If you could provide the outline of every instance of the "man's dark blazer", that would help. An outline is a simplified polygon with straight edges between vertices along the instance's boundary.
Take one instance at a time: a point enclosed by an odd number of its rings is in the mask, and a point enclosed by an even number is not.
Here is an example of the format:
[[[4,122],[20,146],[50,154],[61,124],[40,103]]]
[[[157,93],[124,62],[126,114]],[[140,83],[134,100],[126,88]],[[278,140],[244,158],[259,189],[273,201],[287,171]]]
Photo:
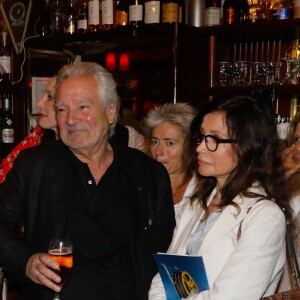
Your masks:
[[[60,141],[23,150],[15,161],[14,167],[6,178],[4,184],[0,185],[0,261],[11,271],[11,275],[22,283],[24,299],[36,299],[41,300],[48,299],[49,294],[54,295],[47,288],[30,282],[25,275],[26,264],[30,256],[37,252],[47,252],[48,244],[50,238],[69,235],[71,217],[72,185],[72,166],[70,150]],[[151,254],[160,251],[166,251],[171,240],[175,223],[169,175],[164,167],[140,151],[114,144],[120,156],[123,184],[123,191],[128,203],[127,210],[130,233],[131,258],[134,268],[138,299],[147,299],[147,293],[156,270]],[[19,227],[24,221],[25,235],[23,241],[16,233]]]

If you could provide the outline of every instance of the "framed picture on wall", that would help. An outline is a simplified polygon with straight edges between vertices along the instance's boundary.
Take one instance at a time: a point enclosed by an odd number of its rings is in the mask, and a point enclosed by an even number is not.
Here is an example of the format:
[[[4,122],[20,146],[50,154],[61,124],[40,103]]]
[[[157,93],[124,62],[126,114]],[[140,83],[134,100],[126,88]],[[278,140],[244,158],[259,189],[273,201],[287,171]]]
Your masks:
[[[38,99],[42,96],[45,90],[48,83],[52,77],[32,77],[32,95],[31,108],[31,112],[34,116],[34,114],[38,114],[38,110],[36,107],[36,103]]]

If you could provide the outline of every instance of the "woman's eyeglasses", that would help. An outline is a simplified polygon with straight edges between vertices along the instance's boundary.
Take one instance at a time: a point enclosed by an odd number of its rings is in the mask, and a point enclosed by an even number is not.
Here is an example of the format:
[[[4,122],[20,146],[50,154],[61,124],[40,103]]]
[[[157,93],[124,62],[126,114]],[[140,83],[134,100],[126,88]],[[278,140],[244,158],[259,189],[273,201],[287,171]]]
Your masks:
[[[204,135],[200,133],[198,136],[193,137],[193,140],[196,146],[200,145],[202,143],[203,139],[205,140],[205,144],[207,149],[212,152],[215,152],[217,149],[219,144],[222,143],[235,143],[238,141],[234,139],[221,139],[215,136],[211,135]]]

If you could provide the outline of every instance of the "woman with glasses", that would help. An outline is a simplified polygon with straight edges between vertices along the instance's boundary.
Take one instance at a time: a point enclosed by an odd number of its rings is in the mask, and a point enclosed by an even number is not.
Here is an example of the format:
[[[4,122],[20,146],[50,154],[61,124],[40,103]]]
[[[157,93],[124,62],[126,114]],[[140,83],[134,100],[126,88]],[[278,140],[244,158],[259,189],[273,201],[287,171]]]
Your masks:
[[[284,164],[285,169],[285,173],[287,180],[288,195],[293,210],[293,214],[295,225],[294,236],[293,238],[298,259],[298,263],[300,263],[300,114],[298,112],[290,124],[288,134],[286,141],[288,146],[282,151],[282,156]],[[294,277],[291,273],[290,269],[287,264],[288,262],[287,260],[284,270],[278,289],[280,292],[292,289],[295,285]]]
[[[190,201],[184,207],[177,224],[168,252],[172,254],[202,256],[208,278],[209,290],[196,292],[187,299],[200,300],[255,300],[274,293],[282,272],[285,259],[285,218],[282,207],[289,218],[290,212],[285,187],[285,182],[276,129],[271,113],[263,103],[247,97],[237,97],[221,101],[217,99],[209,103],[193,121],[192,128],[195,143],[197,178],[197,188]],[[167,299],[160,275],[155,275],[149,293],[149,299]]]

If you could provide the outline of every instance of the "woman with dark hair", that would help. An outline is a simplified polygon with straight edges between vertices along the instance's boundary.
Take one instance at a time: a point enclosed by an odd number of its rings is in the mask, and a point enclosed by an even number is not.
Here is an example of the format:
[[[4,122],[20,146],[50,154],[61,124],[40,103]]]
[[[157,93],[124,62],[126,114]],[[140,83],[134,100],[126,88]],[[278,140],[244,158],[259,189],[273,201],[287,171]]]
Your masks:
[[[290,217],[290,210],[286,194],[284,173],[279,149],[280,145],[274,121],[262,103],[247,97],[237,97],[232,99],[212,101],[193,121],[192,130],[196,147],[198,180],[196,191],[184,208],[177,224],[168,253],[183,255],[203,256],[210,289],[190,296],[189,299],[200,300],[208,299],[213,300],[257,300],[274,292],[280,278],[285,260],[285,217],[283,211]],[[167,299],[160,276],[155,275],[149,293],[149,299]]]

